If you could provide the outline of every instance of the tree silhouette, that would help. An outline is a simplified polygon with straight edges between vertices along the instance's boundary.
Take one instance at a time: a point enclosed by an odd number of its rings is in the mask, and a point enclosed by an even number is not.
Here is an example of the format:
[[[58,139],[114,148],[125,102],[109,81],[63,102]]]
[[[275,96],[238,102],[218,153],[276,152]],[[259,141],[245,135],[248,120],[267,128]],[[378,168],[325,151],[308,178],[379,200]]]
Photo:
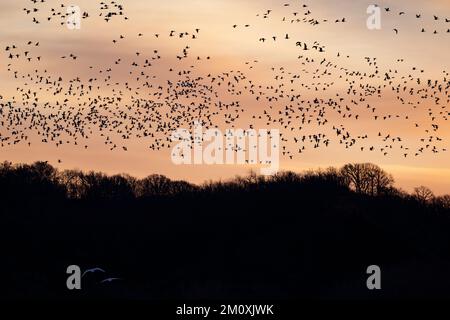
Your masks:
[[[427,203],[434,199],[434,195],[432,191],[428,187],[422,186],[418,187],[417,186],[414,190],[414,195],[417,200],[423,204]]]
[[[347,185],[352,188],[358,193],[362,193],[372,195],[372,196],[380,194],[390,189],[393,185],[394,181],[393,177],[378,166],[370,163],[365,163],[363,164],[346,164],[339,172]]]
[[[436,205],[445,209],[450,209],[450,195],[446,195],[442,196],[436,197],[434,199],[435,206]]]

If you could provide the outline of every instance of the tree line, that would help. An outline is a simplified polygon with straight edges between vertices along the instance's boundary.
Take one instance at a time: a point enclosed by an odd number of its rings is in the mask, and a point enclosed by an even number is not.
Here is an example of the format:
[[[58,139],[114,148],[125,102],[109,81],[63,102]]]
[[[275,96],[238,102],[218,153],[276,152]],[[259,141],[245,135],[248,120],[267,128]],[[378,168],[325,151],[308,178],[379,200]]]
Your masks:
[[[424,186],[417,187],[411,195],[395,187],[393,176],[375,164],[369,163],[363,163],[347,164],[340,168],[331,167],[323,170],[312,170],[301,173],[287,172],[281,172],[272,176],[260,176],[251,171],[248,176],[231,179],[227,181],[211,181],[198,185],[183,181],[172,180],[162,175],[154,174],[142,179],[138,179],[126,174],[122,174],[109,176],[103,173],[95,172],[84,172],[80,170],[69,170],[59,171],[47,162],[36,162],[32,164],[14,164],[6,161],[0,164],[0,192],[7,198],[20,196],[97,200],[121,200],[162,196],[172,196],[199,193],[218,193],[266,190],[275,190],[281,186],[306,185],[329,189],[353,192],[373,197],[390,195],[414,200],[424,205],[435,205],[446,209],[450,208],[450,195],[440,196],[435,196],[431,190]]]

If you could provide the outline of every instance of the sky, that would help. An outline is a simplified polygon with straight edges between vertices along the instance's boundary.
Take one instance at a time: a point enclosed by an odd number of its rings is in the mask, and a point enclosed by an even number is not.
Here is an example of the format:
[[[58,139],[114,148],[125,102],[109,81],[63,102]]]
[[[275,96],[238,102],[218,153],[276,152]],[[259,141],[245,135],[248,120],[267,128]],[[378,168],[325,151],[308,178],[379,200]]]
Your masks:
[[[369,30],[366,25],[368,15],[366,9],[373,1],[328,0],[302,1],[175,0],[167,1],[145,0],[119,1],[124,7],[123,16],[113,16],[108,23],[103,19],[100,1],[85,0],[32,2],[28,0],[2,0],[0,4],[0,48],[15,45],[22,55],[20,59],[8,59],[8,51],[0,55],[1,102],[13,101],[19,107],[24,102],[22,89],[38,92],[39,102],[36,106],[45,114],[51,113],[44,103],[54,104],[62,95],[55,95],[50,91],[40,90],[43,85],[34,83],[25,75],[34,73],[62,79],[65,88],[71,85],[69,79],[87,80],[95,77],[104,83],[97,91],[81,96],[64,96],[68,101],[63,108],[77,108],[77,103],[86,99],[117,94],[118,90],[124,91],[122,108],[128,113],[126,102],[136,96],[125,84],[138,90],[140,95],[152,96],[153,89],[143,87],[136,79],[140,73],[130,64],[136,61],[141,65],[145,57],[154,57],[156,49],[161,57],[147,72],[156,87],[174,79],[174,74],[168,69],[191,70],[192,74],[204,78],[209,74],[241,72],[267,95],[272,94],[281,77],[299,75],[299,79],[282,87],[302,96],[301,100],[328,99],[345,95],[349,84],[339,77],[338,67],[369,73],[374,70],[364,58],[376,59],[380,72],[398,75],[394,83],[402,83],[402,76],[420,77],[425,82],[413,85],[415,90],[426,88],[425,80],[433,79],[445,83],[443,73],[449,70],[450,29],[450,2],[443,0],[418,1],[414,0],[381,1],[377,3],[382,9],[380,30]],[[447,98],[442,92],[439,106],[429,97],[420,100],[419,95],[402,94],[411,105],[401,103],[388,87],[379,97],[369,97],[351,110],[358,110],[359,118],[344,118],[326,107],[328,124],[322,127],[314,124],[286,133],[286,148],[292,151],[293,157],[281,156],[281,170],[300,171],[341,165],[352,162],[373,162],[394,175],[396,186],[410,192],[418,185],[427,185],[437,194],[450,193],[450,154],[441,150],[449,148],[450,126],[439,112],[449,113]],[[114,137],[118,144],[126,146],[126,151],[120,147],[111,151],[100,131],[94,130],[87,141],[75,145],[71,142],[57,146],[53,143],[43,143],[36,129],[27,129],[28,141],[0,146],[0,160],[24,163],[46,160],[59,169],[75,169],[100,171],[110,174],[126,173],[140,178],[155,173],[199,183],[209,180],[223,180],[248,173],[252,165],[175,165],[171,160],[170,149],[155,151],[148,148],[152,143],[147,137],[135,137],[120,142],[120,134]],[[224,86],[216,88],[218,96],[211,101],[239,101],[243,112],[233,125],[238,128],[284,129],[278,125],[255,120],[253,116],[264,118],[264,110],[270,110],[274,116],[292,102],[284,97],[274,103],[263,99],[256,101],[250,93],[232,97]],[[71,30],[59,24],[66,19],[55,16],[48,20],[52,13],[65,12],[61,5],[76,5],[90,17],[81,20],[80,29]],[[299,155],[292,138],[315,133],[326,133],[331,139],[329,146],[316,148],[311,144]],[[347,149],[334,134],[332,127],[344,125],[353,137],[368,135]],[[313,76],[323,58],[338,66],[329,75],[318,79]],[[386,144],[379,135],[402,138],[389,153],[369,151],[369,147],[383,148]],[[415,150],[424,146],[429,135],[434,137],[432,143],[441,151],[437,153],[426,151],[414,157]],[[321,23],[316,26],[305,23],[290,23],[291,18],[302,17],[306,11]],[[384,83],[382,79],[353,77],[357,89],[366,84],[376,86]],[[324,53],[315,50],[303,51],[296,45],[297,40],[312,45],[316,41],[325,48]],[[377,109],[377,114],[393,116],[386,121],[376,120],[363,106],[369,104]],[[333,83],[325,90],[315,91],[305,89],[325,83]],[[231,126],[218,115],[215,120],[223,131]],[[171,30],[190,33],[185,37],[168,37]],[[189,57],[180,61],[176,58],[188,45]],[[1,126],[0,136],[7,136],[12,129]],[[108,76],[117,86],[106,86],[104,79]],[[29,50],[32,61],[24,59],[23,52]],[[408,157],[400,146],[409,146]],[[301,64],[306,59],[314,59],[315,63]],[[436,120],[430,121],[429,111],[436,115]],[[433,132],[431,124],[439,124],[439,129]],[[40,44],[30,49],[28,41]],[[39,10],[27,14],[24,8]],[[333,22],[346,17],[343,23]],[[76,55],[76,60],[70,58],[70,54]],[[18,79],[11,70],[17,71]],[[272,10],[266,19],[267,10]],[[40,24],[33,22],[34,16]]]

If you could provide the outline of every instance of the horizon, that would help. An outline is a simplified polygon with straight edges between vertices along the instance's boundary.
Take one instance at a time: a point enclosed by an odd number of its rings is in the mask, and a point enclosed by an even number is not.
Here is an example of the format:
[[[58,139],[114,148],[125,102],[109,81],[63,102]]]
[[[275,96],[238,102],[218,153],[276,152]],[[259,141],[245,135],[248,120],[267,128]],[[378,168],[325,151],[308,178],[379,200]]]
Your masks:
[[[210,183],[227,183],[236,181],[236,179],[249,177],[253,175],[267,179],[287,173],[293,173],[300,176],[309,174],[310,173],[316,173],[325,172],[330,169],[334,169],[339,172],[344,166],[339,166],[337,167],[333,166],[314,168],[309,168],[301,171],[285,170],[279,170],[276,174],[268,175],[260,174],[253,169],[255,168],[249,168],[245,173],[232,176],[222,179],[223,178],[215,179],[208,179],[201,181],[190,181],[182,179],[178,179],[157,173],[152,173],[140,176],[135,176],[125,172],[114,172],[110,173],[101,171],[89,170],[82,170],[78,168],[73,168],[61,169],[45,160],[41,160],[30,163],[16,163],[6,160],[0,163],[0,164],[5,162],[10,163],[12,166],[33,165],[38,162],[42,162],[48,164],[54,168],[58,173],[62,173],[66,171],[79,171],[83,174],[88,174],[92,173],[105,175],[109,177],[117,176],[128,177],[139,180],[145,179],[149,177],[161,175],[173,182],[186,182],[198,187],[201,187]],[[426,184],[418,185],[414,188],[410,190],[407,190],[397,185],[397,181],[394,175],[390,172],[381,167],[380,167],[385,173],[393,176],[393,187],[401,192],[405,192],[408,194],[413,195],[416,187],[424,187],[429,188]],[[449,193],[444,193],[440,194],[433,191],[433,196],[438,197],[450,195]],[[373,164],[369,162],[363,164]],[[356,164],[355,162],[350,164]]]

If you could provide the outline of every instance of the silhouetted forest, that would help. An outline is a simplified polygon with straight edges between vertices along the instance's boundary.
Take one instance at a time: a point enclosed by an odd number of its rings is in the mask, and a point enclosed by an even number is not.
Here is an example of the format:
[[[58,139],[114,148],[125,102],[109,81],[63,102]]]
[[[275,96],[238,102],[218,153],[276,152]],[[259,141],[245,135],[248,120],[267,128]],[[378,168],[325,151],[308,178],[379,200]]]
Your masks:
[[[0,217],[2,290],[0,297],[9,298],[69,299],[114,298],[141,299],[237,299],[364,298],[450,297],[450,196],[436,197],[427,187],[418,187],[412,195],[395,188],[393,177],[374,164],[348,164],[343,167],[302,173],[284,172],[271,177],[264,177],[253,174],[223,182],[209,182],[199,186],[182,181],[173,181],[159,174],[139,180],[126,175],[109,176],[99,173],[70,170],[60,172],[45,162],[15,165],[5,162],[0,165]],[[94,273],[83,276],[82,291],[69,291],[66,287],[66,267],[75,264],[86,270],[97,266],[120,280],[109,283],[99,283],[99,275]],[[373,264],[381,266],[382,291],[369,291],[366,286],[366,268]]]

